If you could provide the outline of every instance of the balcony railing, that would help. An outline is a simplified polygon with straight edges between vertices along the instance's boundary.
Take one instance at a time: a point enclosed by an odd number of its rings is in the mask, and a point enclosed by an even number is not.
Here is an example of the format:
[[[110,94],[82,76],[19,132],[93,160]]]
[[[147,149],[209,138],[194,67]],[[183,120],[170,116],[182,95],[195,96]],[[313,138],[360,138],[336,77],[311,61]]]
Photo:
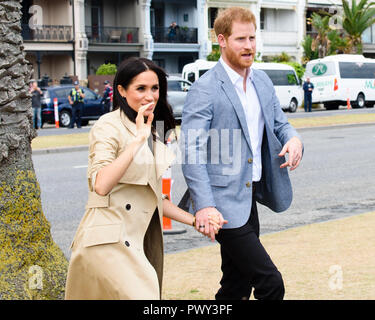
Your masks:
[[[72,26],[66,25],[43,25],[35,26],[32,30],[28,24],[22,24],[22,35],[24,40],[32,41],[45,42],[68,42],[73,40]]]
[[[318,32],[316,31],[306,31],[306,35],[308,35],[312,38],[314,39],[318,36]]]
[[[89,26],[85,27],[86,34],[90,44],[103,43],[139,43],[138,36],[138,28],[118,27],[109,27]]]
[[[154,41],[158,43],[197,43],[197,28],[193,28],[181,27],[177,28],[177,30],[173,31],[168,27],[152,27],[151,31]]]

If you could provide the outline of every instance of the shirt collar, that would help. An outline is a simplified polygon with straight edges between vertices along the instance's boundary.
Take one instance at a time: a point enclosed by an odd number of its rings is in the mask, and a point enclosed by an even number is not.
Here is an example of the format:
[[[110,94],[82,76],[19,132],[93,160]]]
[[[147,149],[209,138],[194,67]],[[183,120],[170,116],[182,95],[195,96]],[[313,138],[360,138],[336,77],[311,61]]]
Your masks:
[[[219,61],[223,66],[229,77],[232,83],[234,84],[239,80],[241,79],[242,82],[243,77],[234,70],[227,64],[225,62],[221,56],[219,60]],[[253,79],[253,70],[250,66],[250,71],[248,74],[249,81]]]

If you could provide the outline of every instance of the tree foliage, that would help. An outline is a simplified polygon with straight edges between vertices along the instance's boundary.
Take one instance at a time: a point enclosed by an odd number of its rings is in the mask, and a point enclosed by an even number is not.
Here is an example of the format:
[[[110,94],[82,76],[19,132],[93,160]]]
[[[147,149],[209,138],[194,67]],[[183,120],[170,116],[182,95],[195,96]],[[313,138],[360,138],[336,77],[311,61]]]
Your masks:
[[[117,68],[115,64],[107,63],[108,64],[103,64],[100,66],[99,67],[97,71],[96,70],[96,75],[115,75],[117,71]]]
[[[357,4],[356,0],[352,0],[350,7],[348,0],[342,0],[342,2],[344,13],[343,21],[342,25],[347,34],[349,44],[351,48],[352,53],[356,53],[361,54],[363,49],[362,40],[362,35],[364,31],[375,23],[375,10],[374,5],[375,3],[368,0],[362,0]]]
[[[306,63],[310,60],[340,53],[348,53],[361,54],[363,49],[362,40],[362,36],[363,32],[375,23],[375,3],[368,0],[361,0],[358,4],[356,0],[352,0],[350,5],[348,0],[342,0],[342,5],[343,11],[332,14],[323,11],[318,14],[314,12],[308,20],[318,34],[314,39],[308,34],[302,42],[304,53],[302,63]]]

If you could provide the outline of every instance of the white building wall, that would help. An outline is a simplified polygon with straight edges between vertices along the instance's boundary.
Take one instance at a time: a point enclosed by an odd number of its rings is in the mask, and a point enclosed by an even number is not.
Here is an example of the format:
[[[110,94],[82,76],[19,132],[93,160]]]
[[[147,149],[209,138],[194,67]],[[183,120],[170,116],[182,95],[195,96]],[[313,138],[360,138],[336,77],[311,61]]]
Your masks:
[[[74,29],[75,35],[75,60],[76,74],[79,80],[87,80],[87,60],[88,42],[85,31],[85,0],[74,0],[74,22],[75,22],[74,26],[75,30]]]
[[[298,60],[299,62],[302,55],[301,43],[304,33],[305,19],[305,0],[286,0],[282,1],[262,0],[260,4],[264,13],[264,28],[260,31],[261,43],[261,49],[262,56],[269,56],[278,55],[284,52]]]

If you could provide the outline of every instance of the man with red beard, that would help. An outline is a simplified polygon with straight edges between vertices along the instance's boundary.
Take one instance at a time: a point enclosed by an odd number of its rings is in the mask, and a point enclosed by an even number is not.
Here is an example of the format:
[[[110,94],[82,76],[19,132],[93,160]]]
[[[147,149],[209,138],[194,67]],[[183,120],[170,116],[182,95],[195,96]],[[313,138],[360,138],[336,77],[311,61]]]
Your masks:
[[[222,272],[221,287],[216,294],[215,299],[249,299],[253,288],[255,299],[283,299],[285,291],[282,276],[262,245],[259,239],[259,222],[256,201],[277,212],[285,211],[290,205],[292,200],[292,189],[288,174],[287,166],[292,171],[299,166],[303,152],[303,145],[299,136],[295,130],[289,123],[281,108],[272,83],[268,76],[262,71],[251,68],[256,52],[256,20],[251,11],[243,8],[233,7],[220,12],[215,21],[214,26],[222,56],[216,66],[204,74],[190,89],[183,110],[181,132],[181,140],[184,157],[182,167],[183,173],[190,192],[190,210],[196,214],[196,228],[213,237],[216,231],[209,224],[209,215],[220,214],[228,223],[216,234],[216,240],[221,244]]]

